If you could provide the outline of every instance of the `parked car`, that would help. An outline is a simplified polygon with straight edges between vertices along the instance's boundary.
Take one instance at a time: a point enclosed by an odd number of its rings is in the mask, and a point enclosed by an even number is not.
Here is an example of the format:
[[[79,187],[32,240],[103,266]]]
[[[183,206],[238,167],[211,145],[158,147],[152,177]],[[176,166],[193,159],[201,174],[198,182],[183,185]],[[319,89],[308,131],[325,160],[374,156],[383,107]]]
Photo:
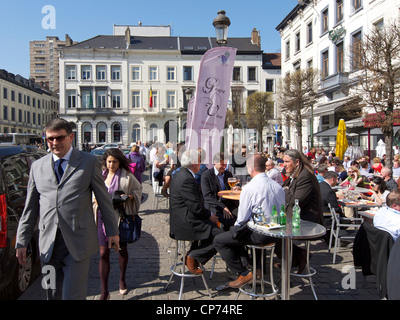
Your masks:
[[[14,300],[24,292],[40,273],[40,264],[38,250],[38,234],[37,229],[28,249],[28,263],[24,266],[20,266],[17,260],[15,248],[16,234],[19,220],[22,214],[25,204],[30,168],[33,162],[47,154],[44,150],[28,146],[0,146],[0,300]]]
[[[90,152],[90,153],[95,155],[99,157],[100,157],[105,153],[107,149],[103,149],[102,148],[98,149],[95,149]]]
[[[96,148],[97,149],[102,149],[117,148],[121,148],[125,145],[121,144],[113,143],[108,143],[110,144],[105,144],[100,147]]]

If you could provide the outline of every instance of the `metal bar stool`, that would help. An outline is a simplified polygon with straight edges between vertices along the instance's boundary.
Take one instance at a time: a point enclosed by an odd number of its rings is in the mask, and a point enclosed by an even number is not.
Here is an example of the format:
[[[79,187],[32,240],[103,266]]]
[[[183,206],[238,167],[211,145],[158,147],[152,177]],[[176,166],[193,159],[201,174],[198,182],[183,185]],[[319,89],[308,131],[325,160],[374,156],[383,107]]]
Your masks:
[[[290,275],[295,277],[302,278],[308,278],[311,288],[312,292],[314,296],[315,300],[318,300],[315,290],[312,278],[316,273],[316,270],[312,267],[311,267],[309,262],[310,254],[310,242],[311,241],[307,240],[305,242],[307,254],[307,262],[305,270],[306,271],[305,275],[304,273],[300,274],[294,273],[290,273]],[[291,242],[291,249],[293,245],[293,242]],[[292,250],[291,250],[292,252],[294,251]]]
[[[171,282],[174,275],[181,277],[181,281],[179,295],[179,299],[180,301],[182,296],[184,285],[184,278],[190,278],[197,277],[201,276],[206,289],[211,299],[213,296],[209,288],[205,278],[204,273],[200,274],[193,274],[186,270],[186,266],[184,262],[186,254],[186,249],[185,240],[176,240],[176,247],[175,254],[174,263],[170,270],[171,270],[171,275],[168,282],[164,288],[166,290]],[[180,253],[183,258],[183,262],[178,262]],[[204,270],[203,266],[200,264],[201,269]]]
[[[238,299],[241,293],[251,296],[252,300],[255,298],[262,297],[262,298],[274,296],[276,300],[278,296],[278,287],[274,284],[273,273],[273,258],[275,247],[275,243],[271,243],[266,245],[247,245],[247,249],[248,248],[252,250],[253,262],[253,275],[252,288],[249,290],[245,288],[247,286],[240,287],[236,297],[236,301]],[[264,278],[265,271],[264,267],[265,251],[270,249],[270,282],[266,281]],[[256,250],[261,250],[261,278],[258,282],[259,282],[261,292],[257,293],[257,267],[256,254]],[[263,285],[268,284],[271,286],[271,292],[266,293]]]

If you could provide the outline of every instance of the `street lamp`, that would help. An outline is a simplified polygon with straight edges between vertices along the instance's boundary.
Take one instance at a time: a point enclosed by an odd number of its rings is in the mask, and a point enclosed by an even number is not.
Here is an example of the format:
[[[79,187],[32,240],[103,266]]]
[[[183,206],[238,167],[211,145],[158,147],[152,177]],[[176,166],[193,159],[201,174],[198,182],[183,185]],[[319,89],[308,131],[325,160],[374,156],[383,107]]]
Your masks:
[[[216,35],[216,41],[219,45],[226,44],[227,42],[228,27],[229,27],[231,23],[229,18],[224,14],[227,13],[223,10],[220,10],[217,17],[213,20],[213,26],[215,27]]]

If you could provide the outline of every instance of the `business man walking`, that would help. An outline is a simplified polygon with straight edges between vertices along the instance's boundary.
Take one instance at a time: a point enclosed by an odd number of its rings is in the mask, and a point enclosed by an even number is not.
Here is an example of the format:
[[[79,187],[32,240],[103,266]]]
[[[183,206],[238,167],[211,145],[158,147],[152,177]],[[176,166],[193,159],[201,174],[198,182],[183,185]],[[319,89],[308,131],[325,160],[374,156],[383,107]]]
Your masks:
[[[47,144],[52,153],[32,163],[28,185],[27,197],[24,211],[19,223],[16,242],[16,254],[20,264],[26,263],[26,251],[37,221],[39,230],[39,249],[42,266],[52,266],[55,272],[56,280],[55,288],[47,288],[47,299],[80,300],[86,299],[87,289],[87,279],[91,255],[98,251],[97,231],[92,208],[92,190],[95,195],[103,216],[104,225],[109,239],[109,246],[119,250],[118,217],[114,211],[110,197],[106,189],[97,157],[73,148],[72,143],[74,135],[70,123],[63,119],[58,118],[50,121],[45,128]]]

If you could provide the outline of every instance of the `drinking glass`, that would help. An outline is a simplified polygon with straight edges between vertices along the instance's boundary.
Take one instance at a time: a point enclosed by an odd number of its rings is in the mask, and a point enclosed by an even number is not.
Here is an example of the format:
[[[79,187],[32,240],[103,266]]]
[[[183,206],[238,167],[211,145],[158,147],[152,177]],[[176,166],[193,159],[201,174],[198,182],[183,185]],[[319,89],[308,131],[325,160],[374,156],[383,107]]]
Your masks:
[[[229,177],[227,181],[229,186],[231,187],[231,189],[239,182],[237,178],[233,177]],[[235,193],[231,192],[231,196],[232,195]]]

